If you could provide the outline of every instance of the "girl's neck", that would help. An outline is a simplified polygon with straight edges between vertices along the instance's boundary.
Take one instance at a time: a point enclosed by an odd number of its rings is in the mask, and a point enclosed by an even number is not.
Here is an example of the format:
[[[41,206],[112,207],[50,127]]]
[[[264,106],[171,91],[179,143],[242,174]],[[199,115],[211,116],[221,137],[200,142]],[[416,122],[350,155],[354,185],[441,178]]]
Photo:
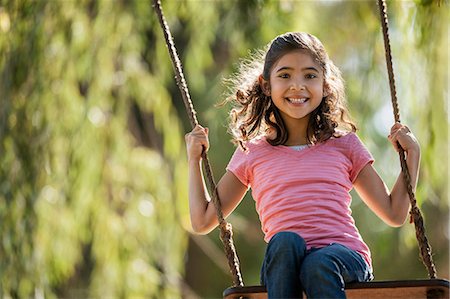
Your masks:
[[[288,138],[288,139],[284,145],[289,146],[293,146],[309,144],[309,142],[306,136],[307,135],[299,134],[293,134],[289,133]]]
[[[294,121],[285,121],[285,123],[288,133],[288,139],[284,145],[288,146],[301,145],[308,144],[307,131],[309,118],[304,118]]]

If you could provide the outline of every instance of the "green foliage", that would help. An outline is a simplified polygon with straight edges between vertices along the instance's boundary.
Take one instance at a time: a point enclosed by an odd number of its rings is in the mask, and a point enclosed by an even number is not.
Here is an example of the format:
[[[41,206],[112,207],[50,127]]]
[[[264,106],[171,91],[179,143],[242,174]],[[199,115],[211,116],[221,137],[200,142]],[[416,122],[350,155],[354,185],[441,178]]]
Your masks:
[[[183,149],[180,126],[168,92],[149,69],[155,66],[153,48],[146,32],[150,30],[148,20],[153,13],[149,4],[143,7],[140,1],[134,3],[81,1],[13,1],[0,5],[1,98],[0,155],[0,217],[1,221],[0,266],[0,296],[24,298],[41,295],[48,297],[92,297],[96,298],[143,297],[173,298],[179,296],[186,237],[178,219],[186,216],[185,206],[178,202],[187,196],[181,172],[186,172],[186,165],[180,154]],[[150,53],[150,57],[143,59],[143,53]]]

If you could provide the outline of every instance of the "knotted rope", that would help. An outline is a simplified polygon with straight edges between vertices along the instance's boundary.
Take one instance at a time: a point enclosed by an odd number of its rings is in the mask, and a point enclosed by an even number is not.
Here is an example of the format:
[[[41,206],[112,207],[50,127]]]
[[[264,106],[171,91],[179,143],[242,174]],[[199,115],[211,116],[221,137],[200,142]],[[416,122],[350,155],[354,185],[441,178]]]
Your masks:
[[[216,185],[214,180],[212,171],[206,151],[203,151],[202,158],[208,184],[212,194],[212,201],[215,207],[220,229],[220,238],[223,244],[228,263],[233,280],[233,286],[243,286],[243,283],[238,256],[237,255],[232,237],[232,226],[224,219]],[[192,128],[194,128],[198,123],[196,116],[196,112],[192,103],[184,75],[182,70],[182,66],[176,50],[175,45],[170,30],[163,13],[160,0],[153,0],[153,4],[161,26],[169,52],[175,73],[176,82],[180,90],[185,107],[189,117]]]
[[[421,259],[428,271],[429,278],[433,279],[437,277],[435,266],[432,257],[432,251],[425,233],[425,229],[421,212],[417,205],[416,198],[412,187],[411,180],[406,161],[405,152],[398,143],[401,167],[411,204],[411,208],[410,212],[411,218],[411,222],[413,221],[415,225],[416,236],[419,246]],[[378,4],[380,9],[380,17],[384,40],[387,68],[388,72],[393,110],[395,121],[396,122],[400,123],[400,116],[398,103],[396,93],[395,82],[393,70],[391,50],[388,29],[388,25],[387,8],[385,0],[378,0]]]

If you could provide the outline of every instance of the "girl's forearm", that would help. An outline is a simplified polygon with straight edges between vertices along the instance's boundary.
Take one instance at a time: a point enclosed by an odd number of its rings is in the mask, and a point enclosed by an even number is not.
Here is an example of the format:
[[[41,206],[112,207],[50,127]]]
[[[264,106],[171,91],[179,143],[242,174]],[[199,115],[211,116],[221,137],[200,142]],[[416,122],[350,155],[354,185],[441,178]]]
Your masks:
[[[202,232],[206,221],[206,213],[210,201],[210,197],[207,191],[206,185],[203,176],[201,166],[201,161],[188,161],[189,167],[189,173],[188,171],[189,179],[189,200],[190,216],[193,230],[196,232]]]
[[[403,174],[403,172],[401,171],[392,190],[391,195],[391,204],[392,210],[396,218],[400,224],[404,223],[407,217],[410,207],[410,201],[409,196]],[[417,184],[420,165],[420,150],[418,151],[410,151],[406,157],[406,161],[410,175],[411,183],[414,192],[415,192]]]

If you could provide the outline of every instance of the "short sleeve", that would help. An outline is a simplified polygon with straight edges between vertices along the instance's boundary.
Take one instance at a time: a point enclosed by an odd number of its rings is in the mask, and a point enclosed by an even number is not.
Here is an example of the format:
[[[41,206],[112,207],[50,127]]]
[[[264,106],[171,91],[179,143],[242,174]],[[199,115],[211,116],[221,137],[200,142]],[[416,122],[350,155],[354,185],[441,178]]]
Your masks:
[[[372,164],[375,160],[367,148],[362,142],[356,134],[351,133],[350,140],[350,159],[352,164],[350,172],[350,179],[353,184],[357,177],[360,172],[368,163]]]
[[[244,152],[242,149],[238,148],[235,151],[226,168],[226,170],[232,172],[239,180],[242,183],[247,187],[250,187],[250,176],[248,170],[248,152]]]

